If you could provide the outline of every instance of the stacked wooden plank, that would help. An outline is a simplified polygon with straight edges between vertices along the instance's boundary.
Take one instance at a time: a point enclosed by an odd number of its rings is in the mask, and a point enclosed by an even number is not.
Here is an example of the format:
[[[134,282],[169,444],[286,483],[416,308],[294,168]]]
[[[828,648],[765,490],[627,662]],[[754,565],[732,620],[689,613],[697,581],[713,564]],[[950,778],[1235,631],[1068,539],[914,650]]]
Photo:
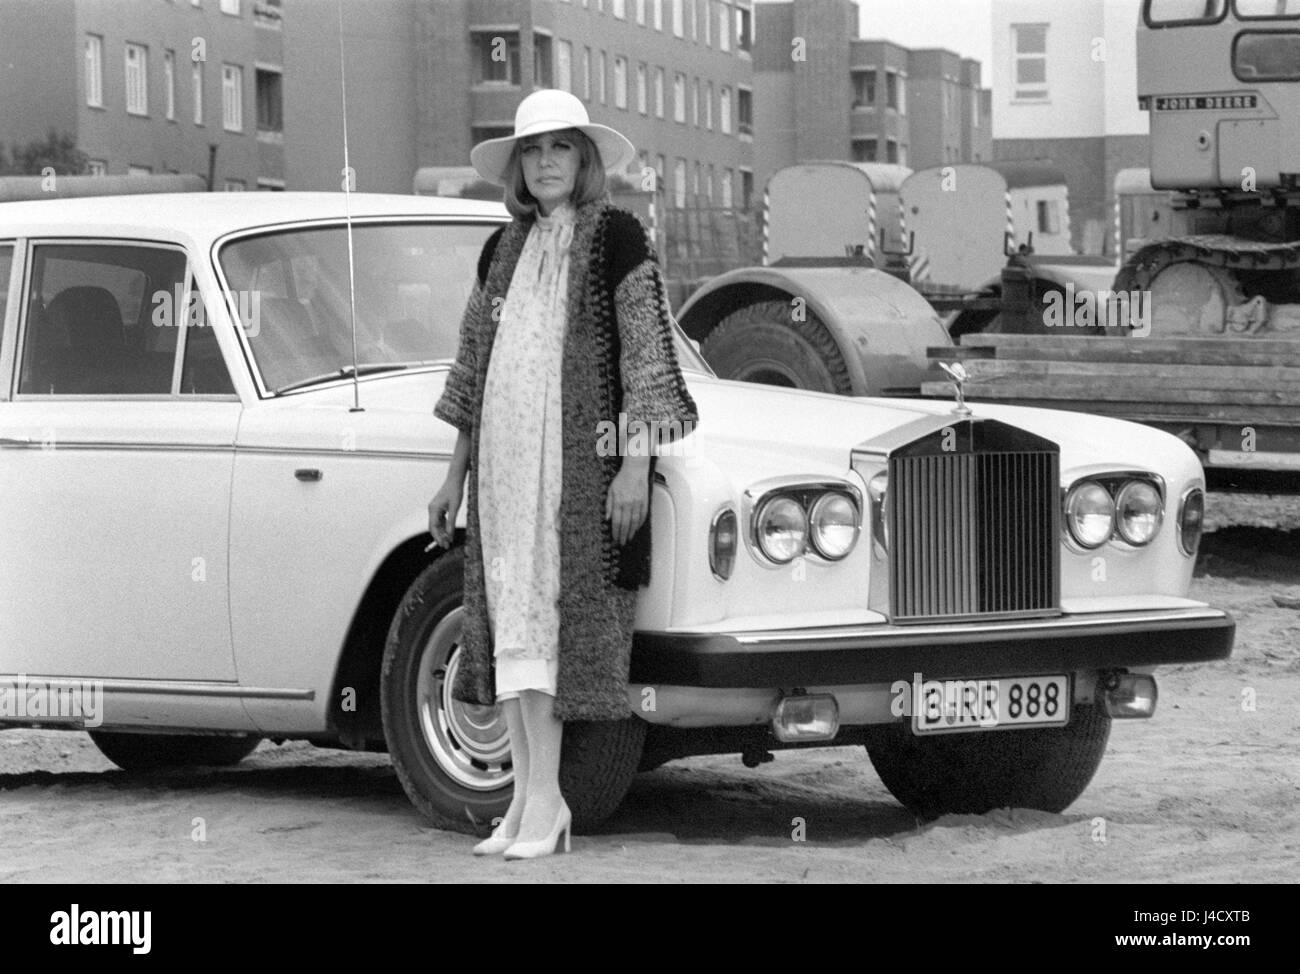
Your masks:
[[[1146,338],[1021,335],[967,335],[960,346],[929,348],[931,361],[961,361],[971,377],[964,387],[968,399],[1083,411],[1151,422],[1172,422],[1195,419],[1217,422],[1300,424],[1300,339],[1246,337],[1154,339]],[[954,385],[946,379],[922,384],[923,396],[952,398]]]

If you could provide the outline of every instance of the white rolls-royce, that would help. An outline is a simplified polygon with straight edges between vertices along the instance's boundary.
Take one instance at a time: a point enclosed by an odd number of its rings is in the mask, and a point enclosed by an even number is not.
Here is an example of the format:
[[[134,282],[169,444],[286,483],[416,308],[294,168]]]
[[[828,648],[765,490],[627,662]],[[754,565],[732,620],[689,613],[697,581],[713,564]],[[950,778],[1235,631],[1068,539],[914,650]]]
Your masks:
[[[127,770],[238,762],[263,738],[388,751],[416,808],[444,828],[487,827],[508,803],[513,781],[504,722],[495,708],[453,702],[449,692],[457,663],[463,545],[431,549],[426,506],[442,480],[457,432],[434,416],[483,241],[507,216],[499,204],[377,195],[252,193],[136,196],[0,203],[0,725],[87,729],[107,756]],[[780,748],[863,745],[888,789],[921,816],[1019,805],[1060,811],[1083,791],[1103,756],[1112,719],[1151,717],[1157,700],[1154,667],[1228,657],[1235,627],[1226,613],[1188,598],[1204,503],[1202,468],[1177,438],[1137,425],[1063,412],[918,400],[859,399],[720,381],[680,332],[677,351],[702,420],[656,467],[652,582],[640,595],[626,720],[566,725],[562,784],[579,825],[596,823],[616,808],[637,772],[689,754],[734,752],[756,766]]]

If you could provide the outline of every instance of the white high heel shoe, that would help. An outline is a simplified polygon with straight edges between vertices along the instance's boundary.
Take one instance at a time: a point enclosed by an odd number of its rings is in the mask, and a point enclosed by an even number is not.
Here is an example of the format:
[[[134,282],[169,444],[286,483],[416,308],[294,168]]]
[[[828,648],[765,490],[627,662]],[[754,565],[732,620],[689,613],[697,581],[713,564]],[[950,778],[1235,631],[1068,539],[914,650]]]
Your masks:
[[[490,836],[473,847],[473,855],[478,856],[492,855],[502,853],[514,843],[518,834],[508,835],[503,834],[505,827],[504,819],[494,830]]]
[[[540,840],[529,842],[515,842],[504,850],[505,860],[516,860],[540,858],[553,854],[557,850],[561,833],[564,837],[564,852],[570,852],[570,841],[572,816],[567,804],[562,802],[555,824],[547,836]]]

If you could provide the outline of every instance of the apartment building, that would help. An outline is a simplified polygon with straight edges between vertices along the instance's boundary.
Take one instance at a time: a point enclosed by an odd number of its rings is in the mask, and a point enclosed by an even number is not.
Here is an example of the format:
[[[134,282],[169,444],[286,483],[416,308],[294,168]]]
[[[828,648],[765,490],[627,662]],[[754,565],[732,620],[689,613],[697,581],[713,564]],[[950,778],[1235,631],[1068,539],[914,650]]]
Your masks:
[[[752,44],[753,14],[748,0],[452,0],[422,7],[424,55],[420,75],[418,152],[422,165],[463,166],[474,142],[512,132],[515,106],[533,88],[554,87],[570,91],[583,100],[593,121],[613,126],[628,136],[640,152],[633,173],[654,169],[667,206],[744,207],[752,195],[754,124]]]
[[[1120,169],[1149,165],[1148,119],[1136,103],[1136,34],[1141,0],[1099,0],[1083,4],[1042,3],[1037,0],[996,0],[992,3],[994,119],[994,153],[998,160],[1030,160],[1050,164],[1064,172],[1069,192],[1072,243],[1079,253],[1104,254],[1112,250],[1113,184]]]
[[[992,159],[991,92],[981,86],[981,64],[943,49],[910,49],[889,40],[860,38],[858,4],[853,0],[790,0],[756,5],[754,74],[757,126],[762,135],[755,160],[760,185],[777,169],[801,160],[824,159],[893,163],[919,169],[955,162],[978,162]]]
[[[193,173],[212,178],[215,189],[282,189],[285,185],[282,16],[279,0],[0,0],[0,141],[20,144],[44,138],[50,129],[71,134],[88,157],[91,173],[121,175],[132,173]]]

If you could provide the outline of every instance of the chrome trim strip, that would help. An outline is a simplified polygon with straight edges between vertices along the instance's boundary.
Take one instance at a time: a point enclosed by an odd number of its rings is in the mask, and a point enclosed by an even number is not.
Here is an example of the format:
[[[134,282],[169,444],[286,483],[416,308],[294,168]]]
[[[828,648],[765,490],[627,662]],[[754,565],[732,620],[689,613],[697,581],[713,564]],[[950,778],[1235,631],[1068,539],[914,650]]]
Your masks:
[[[24,681],[31,683],[51,684],[55,686],[92,682],[100,684],[105,692],[229,698],[281,699],[288,700],[315,700],[316,691],[309,689],[246,687],[227,682],[207,681],[120,679],[104,679],[95,677],[45,676],[29,674],[0,674],[0,683]]]
[[[351,450],[328,448],[312,448],[253,446],[236,446],[232,444],[146,443],[133,443],[59,440],[55,449],[60,451],[72,449],[94,451],[179,452],[213,452],[302,456],[335,456],[422,460],[433,459],[450,460],[452,453],[439,451],[415,451]],[[42,441],[19,437],[0,437],[0,448],[19,449],[42,449]]]
[[[1224,621],[1229,617],[1224,611],[1207,607],[1202,609],[1153,610],[1139,613],[1112,612],[1083,616],[1059,616],[1046,621],[1027,620],[979,625],[960,624],[938,625],[933,624],[826,627],[757,632],[696,632],[672,630],[667,633],[672,636],[697,635],[704,637],[728,637],[745,647],[759,647],[771,643],[786,643],[803,638],[821,643],[832,641],[856,642],[865,639],[880,643],[911,642],[939,637],[961,638],[980,637],[985,640],[1002,635],[1041,631],[1083,630],[1158,624],[1191,624]]]

